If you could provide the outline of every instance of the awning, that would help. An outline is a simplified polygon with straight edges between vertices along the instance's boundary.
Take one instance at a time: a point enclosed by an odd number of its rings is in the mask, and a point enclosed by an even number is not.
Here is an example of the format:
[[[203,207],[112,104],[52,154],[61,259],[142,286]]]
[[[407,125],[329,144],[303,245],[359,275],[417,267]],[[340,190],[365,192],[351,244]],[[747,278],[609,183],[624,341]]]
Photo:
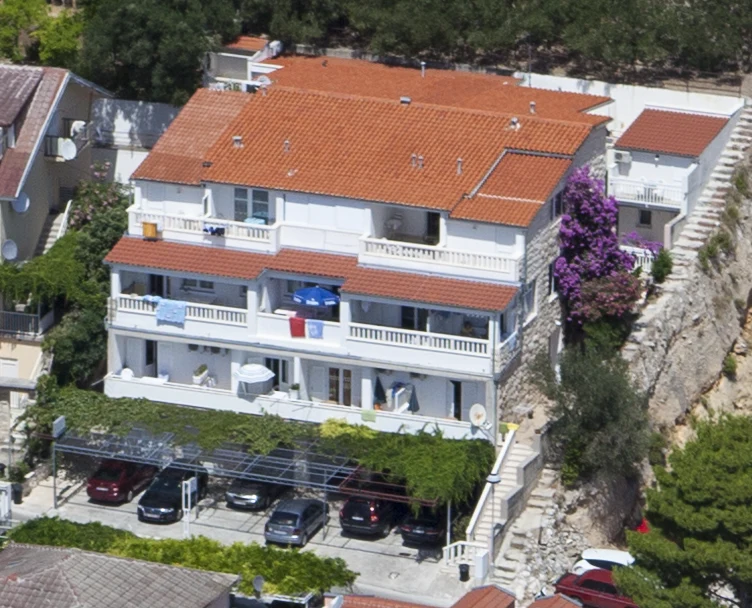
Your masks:
[[[258,364],[244,364],[235,373],[235,377],[241,382],[252,384],[265,382],[275,377],[275,373],[262,365]]]

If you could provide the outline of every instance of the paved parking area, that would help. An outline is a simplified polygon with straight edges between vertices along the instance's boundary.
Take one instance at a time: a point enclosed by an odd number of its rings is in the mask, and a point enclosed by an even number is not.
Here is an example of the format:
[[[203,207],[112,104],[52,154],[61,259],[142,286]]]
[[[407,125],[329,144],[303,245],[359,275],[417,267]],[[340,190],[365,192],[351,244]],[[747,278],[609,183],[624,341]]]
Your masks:
[[[341,502],[330,500],[330,522],[310,539],[304,550],[313,551],[319,555],[344,559],[350,568],[360,574],[353,590],[358,593],[369,594],[442,606],[450,606],[470,588],[468,583],[459,583],[456,570],[444,568],[440,549],[420,549],[403,545],[401,537],[395,529],[386,538],[370,539],[345,535],[339,526],[338,512]],[[13,518],[23,520],[47,514],[82,523],[97,521],[110,526],[131,531],[139,536],[155,538],[183,538],[183,526],[181,522],[165,525],[159,525],[139,522],[136,513],[137,496],[130,504],[116,505],[103,505],[90,502],[83,485],[58,479],[58,493],[64,497],[56,513],[52,507],[52,478],[41,482],[24,501],[22,505],[14,506]],[[241,542],[253,542],[264,543],[263,530],[268,514],[264,512],[253,512],[228,509],[224,502],[222,489],[214,484],[211,496],[200,504],[197,515],[191,516],[190,531],[192,535],[202,535],[224,543]]]

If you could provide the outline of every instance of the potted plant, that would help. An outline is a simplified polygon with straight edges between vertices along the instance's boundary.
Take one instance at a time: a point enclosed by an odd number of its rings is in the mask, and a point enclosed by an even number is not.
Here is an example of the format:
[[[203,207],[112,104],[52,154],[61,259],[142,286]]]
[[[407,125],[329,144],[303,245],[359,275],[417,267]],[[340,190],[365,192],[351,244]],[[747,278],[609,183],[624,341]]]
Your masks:
[[[295,400],[299,399],[299,395],[300,385],[299,383],[294,383],[289,386],[289,394],[290,398]]]
[[[208,377],[208,368],[206,364],[202,364],[194,371],[192,380],[194,385],[202,385]]]

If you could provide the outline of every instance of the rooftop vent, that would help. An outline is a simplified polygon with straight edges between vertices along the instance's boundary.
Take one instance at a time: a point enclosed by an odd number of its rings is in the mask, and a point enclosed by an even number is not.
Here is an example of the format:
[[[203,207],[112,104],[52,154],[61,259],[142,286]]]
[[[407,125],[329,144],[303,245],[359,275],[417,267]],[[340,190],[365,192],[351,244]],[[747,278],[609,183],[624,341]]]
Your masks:
[[[424,157],[421,155],[419,155],[417,159],[418,167],[419,169],[423,169],[424,165]]]
[[[426,63],[425,61],[421,61],[420,63],[421,69],[421,75],[424,79],[425,78],[426,70]]]
[[[202,165],[204,168],[208,168],[212,166],[212,162],[210,161],[203,161]]]
[[[411,166],[414,168],[418,167],[417,166],[417,154],[413,153],[411,156]]]
[[[234,147],[237,148],[242,148],[243,146],[243,141],[242,136],[237,135],[232,137],[232,142]]]
[[[462,166],[463,160],[462,158],[458,158],[457,161],[457,175],[461,175],[462,173]]]
[[[519,130],[520,126],[519,119],[516,117],[512,117],[510,121],[510,129],[515,130]]]
[[[407,105],[411,103],[411,97],[407,96],[401,96],[400,99],[400,103],[403,104]]]
[[[535,101],[531,101],[529,105],[530,107],[530,114],[535,114],[536,112],[536,103]]]
[[[284,152],[289,154],[291,146],[289,139],[286,139],[284,142]]]

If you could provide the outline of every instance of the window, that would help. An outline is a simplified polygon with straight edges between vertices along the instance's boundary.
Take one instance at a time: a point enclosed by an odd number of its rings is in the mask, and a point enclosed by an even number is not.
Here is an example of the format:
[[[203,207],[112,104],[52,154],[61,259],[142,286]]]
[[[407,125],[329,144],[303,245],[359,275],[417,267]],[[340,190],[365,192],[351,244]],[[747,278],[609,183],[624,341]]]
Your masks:
[[[403,329],[423,331],[427,331],[428,310],[409,306],[401,306],[401,326]]]
[[[234,220],[243,223],[248,216],[248,191],[244,188],[234,188]]]
[[[145,340],[145,365],[148,366],[155,364],[156,360],[156,342],[151,340]]]
[[[352,404],[352,373],[350,369],[333,368],[329,368],[328,373],[329,379],[328,396],[328,400],[335,403],[339,403],[348,406]]]
[[[524,299],[524,312],[527,320],[534,316],[537,311],[536,308],[536,279],[527,284]]]
[[[552,296],[558,294],[558,280],[555,274],[554,264],[553,262],[548,265],[548,295]]]
[[[270,224],[269,203],[269,192],[262,190],[252,190],[252,202],[251,217],[257,221],[262,220],[264,224]]]
[[[264,365],[275,374],[275,379],[274,383],[276,387],[283,384],[288,384],[288,361],[283,359],[275,358],[265,358]]]
[[[652,211],[642,209],[644,210],[639,210],[639,214],[638,225],[645,227],[652,227]]]
[[[181,290],[193,290],[214,291],[214,283],[210,281],[191,279],[182,279]]]
[[[15,147],[14,125],[11,125],[5,128],[0,128],[0,157],[1,159],[7,149]]]
[[[563,191],[559,191],[552,199],[552,219],[559,217],[563,212]]]

